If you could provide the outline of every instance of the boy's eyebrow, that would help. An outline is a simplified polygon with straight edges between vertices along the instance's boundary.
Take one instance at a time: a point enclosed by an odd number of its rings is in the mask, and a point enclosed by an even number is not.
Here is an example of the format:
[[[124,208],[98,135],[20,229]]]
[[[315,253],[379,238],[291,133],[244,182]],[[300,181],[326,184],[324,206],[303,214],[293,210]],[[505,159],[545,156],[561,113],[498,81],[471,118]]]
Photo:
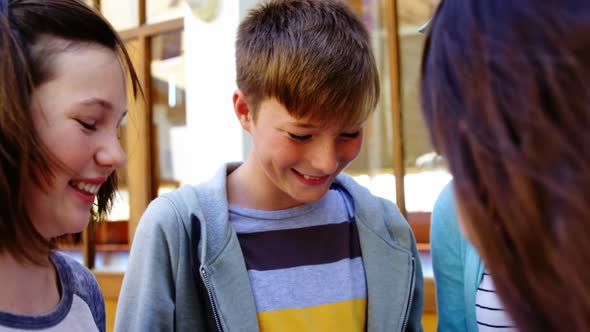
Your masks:
[[[315,129],[322,128],[324,127],[313,125],[313,124],[298,122],[287,122],[287,124],[293,127],[296,127],[304,129]],[[339,128],[341,129],[339,131],[343,132],[356,131],[360,130],[363,127],[359,125],[361,128],[357,128],[357,125],[345,128]]]
[[[317,128],[317,126],[312,125],[312,124],[300,122],[287,122],[287,124],[291,126],[298,127],[306,129],[310,129]]]

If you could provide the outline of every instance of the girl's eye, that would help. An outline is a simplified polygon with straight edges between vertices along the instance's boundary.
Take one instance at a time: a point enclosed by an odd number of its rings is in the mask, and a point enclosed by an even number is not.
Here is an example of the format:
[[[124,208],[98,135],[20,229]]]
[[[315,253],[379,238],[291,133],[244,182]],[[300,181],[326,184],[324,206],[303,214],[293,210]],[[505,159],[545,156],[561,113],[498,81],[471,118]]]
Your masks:
[[[85,129],[93,131],[96,131],[96,123],[89,123],[79,120],[75,120]]]
[[[311,135],[297,135],[290,133],[289,134],[290,138],[297,141],[304,141],[309,139],[310,137],[311,139]]]
[[[360,132],[361,131],[356,131],[358,132],[350,133],[342,133],[341,136],[345,138],[352,139],[357,138],[359,136]]]

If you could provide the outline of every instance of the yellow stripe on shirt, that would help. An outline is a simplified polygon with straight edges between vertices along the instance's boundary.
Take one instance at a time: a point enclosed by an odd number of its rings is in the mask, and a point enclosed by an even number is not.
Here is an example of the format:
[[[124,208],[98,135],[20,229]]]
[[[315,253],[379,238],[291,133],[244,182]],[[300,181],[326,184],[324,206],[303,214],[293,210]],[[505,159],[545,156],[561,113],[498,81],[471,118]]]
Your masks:
[[[258,313],[258,318],[260,327],[260,331],[276,331],[289,332],[312,331],[330,331],[355,332],[366,331],[367,303],[367,297],[357,299],[327,304],[304,308],[294,308],[262,312]]]

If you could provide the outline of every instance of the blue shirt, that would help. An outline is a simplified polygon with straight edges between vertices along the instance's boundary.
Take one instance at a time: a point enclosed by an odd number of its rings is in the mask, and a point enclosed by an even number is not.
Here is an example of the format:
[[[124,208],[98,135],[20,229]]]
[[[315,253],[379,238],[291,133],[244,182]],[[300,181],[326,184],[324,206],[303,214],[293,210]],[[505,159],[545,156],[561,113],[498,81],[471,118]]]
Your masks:
[[[449,183],[442,191],[437,200],[432,212],[431,235],[431,251],[436,290],[438,322],[437,332],[479,332],[476,318],[475,302],[477,289],[482,279],[484,269],[483,264],[476,250],[462,234],[459,228],[452,183]]]

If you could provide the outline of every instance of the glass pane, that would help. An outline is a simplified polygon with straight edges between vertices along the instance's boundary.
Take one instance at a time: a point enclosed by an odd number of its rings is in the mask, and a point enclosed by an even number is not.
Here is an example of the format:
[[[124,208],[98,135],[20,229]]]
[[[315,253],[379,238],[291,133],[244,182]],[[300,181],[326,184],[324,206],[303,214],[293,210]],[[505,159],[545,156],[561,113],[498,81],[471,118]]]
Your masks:
[[[184,40],[182,31],[176,31],[152,37],[151,42],[151,53],[152,57],[151,68],[151,93],[153,129],[152,133],[153,155],[157,157],[154,170],[158,177],[158,194],[177,188],[181,182],[180,176],[182,163],[176,161],[186,153],[186,103],[185,78]]]
[[[400,52],[400,65],[402,97],[402,105],[405,157],[405,194],[406,208],[410,215],[414,212],[431,212],[435,201],[442,188],[451,178],[441,157],[434,152],[421,113],[419,94],[420,67],[424,41],[424,35],[417,30],[426,23],[434,12],[438,1],[432,0],[399,0],[398,5]]]
[[[84,0],[84,3],[89,6],[89,7],[94,8],[93,0]]]
[[[160,22],[181,17],[183,17],[186,9],[185,1],[181,0],[145,0],[147,8],[147,23],[153,23]]]
[[[130,195],[129,193],[128,168],[126,163],[123,167],[117,170],[118,178],[118,192],[111,212],[108,218],[109,221],[128,221],[130,216],[130,205],[129,201]],[[128,159],[133,157],[128,154],[130,144],[136,144],[128,140],[128,136],[127,129],[129,125],[133,126],[134,117],[137,112],[135,111],[136,107],[132,92],[131,82],[128,78],[127,82],[128,106],[128,116],[126,117],[121,125],[119,134],[121,145],[126,154]],[[138,48],[138,40],[134,40],[126,43],[126,47],[131,59],[136,67],[141,55]]]
[[[396,198],[395,179],[393,171],[393,160],[392,156],[394,139],[392,127],[389,64],[387,45],[387,31],[381,16],[382,8],[382,2],[377,0],[348,0],[349,5],[360,14],[371,36],[371,42],[379,71],[381,83],[381,95],[379,104],[365,128],[363,145],[360,155],[347,168],[345,172],[355,177],[358,182],[366,186],[375,195],[386,198],[395,202]]]
[[[139,11],[138,2],[143,0],[128,0],[124,1],[116,0],[101,0],[100,5],[101,11],[104,16],[116,30],[123,30],[138,27],[139,23]]]
[[[128,177],[128,172],[127,165],[117,169],[118,181],[118,191],[111,211],[108,216],[109,221],[129,221],[129,202]],[[128,155],[127,132],[127,120],[121,126],[119,135],[121,144],[126,155]]]
[[[118,191],[114,201],[111,213],[108,216],[108,222],[99,223],[95,227],[95,231],[94,238],[96,247],[96,251],[94,259],[94,269],[101,271],[115,271],[120,272],[125,270],[127,262],[129,248],[128,233],[128,223],[130,216],[130,201],[129,176],[128,163],[117,170],[118,178]],[[136,144],[136,139],[130,137],[129,131],[133,132],[134,122],[138,112],[138,105],[133,97],[131,82],[128,77],[127,82],[128,106],[128,116],[124,119],[119,131],[120,143],[127,156],[128,160],[134,157],[128,152],[137,148],[132,145]],[[142,55],[138,47],[139,44],[137,40],[126,42],[126,47],[132,60],[136,67]]]

